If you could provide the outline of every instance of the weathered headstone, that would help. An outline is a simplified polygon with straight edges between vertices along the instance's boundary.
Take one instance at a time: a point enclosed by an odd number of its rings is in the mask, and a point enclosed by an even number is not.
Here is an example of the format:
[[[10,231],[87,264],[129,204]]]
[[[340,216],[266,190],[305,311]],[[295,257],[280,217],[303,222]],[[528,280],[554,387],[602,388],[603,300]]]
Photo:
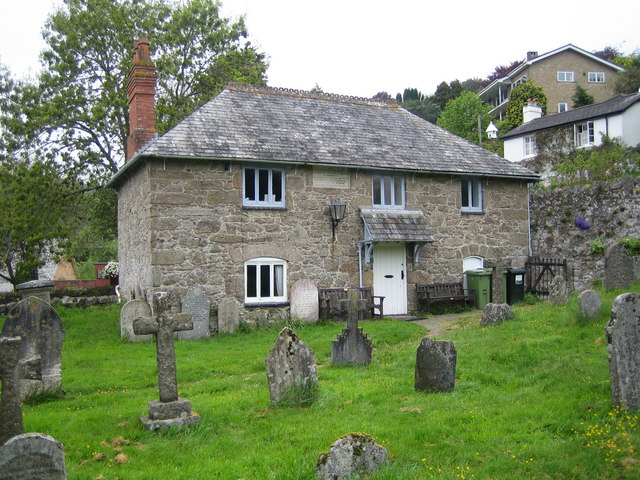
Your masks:
[[[25,299],[34,296],[40,298],[49,303],[51,300],[50,293],[54,286],[54,282],[50,280],[32,280],[27,282],[21,283],[15,286],[15,290],[20,294],[22,299]]]
[[[579,313],[583,318],[592,319],[596,317],[599,313],[602,307],[602,303],[600,293],[594,290],[584,290],[578,297],[578,301]]]
[[[346,480],[374,473],[387,458],[388,454],[386,449],[380,445],[369,435],[360,433],[351,433],[340,438],[334,442],[329,451],[320,455],[316,465],[316,477],[325,480]]]
[[[62,323],[57,313],[49,303],[37,297],[29,297],[16,304],[7,315],[2,331],[2,336],[9,337],[21,337],[20,356],[20,364],[30,364],[39,363],[41,376],[37,377],[21,377],[21,398],[24,399],[28,394],[48,390],[56,390],[61,387],[62,377],[61,365],[62,345],[65,336]]]
[[[428,338],[423,338],[417,352],[415,374],[415,390],[420,391],[426,390],[444,392],[453,390],[455,385],[457,354],[454,344],[450,341],[440,340],[436,341]]]
[[[482,314],[482,318],[480,322],[480,326],[485,326],[503,323],[503,322],[514,318],[514,313],[512,307],[505,303],[488,303],[483,309]]]
[[[193,329],[178,332],[178,340],[190,340],[202,338],[210,336],[210,311],[211,301],[203,287],[199,285],[190,288],[182,301],[182,312],[191,313],[192,315]]]
[[[172,304],[171,297],[167,292],[157,292],[152,296],[154,317],[140,317],[133,322],[133,329],[135,334],[150,334],[156,336],[157,363],[159,392],[160,400],[155,400],[148,403],[148,409],[149,415],[141,418],[144,428],[148,430],[155,430],[167,426],[175,426],[194,425],[200,420],[199,416],[191,411],[191,404],[189,400],[178,397],[175,350],[173,341],[174,332],[193,329],[190,313],[171,313]]]
[[[624,408],[634,410],[640,409],[640,293],[627,293],[618,296],[613,302],[611,312],[611,318],[605,330],[606,334],[613,404]]]
[[[153,339],[153,335],[136,335],[133,330],[133,321],[138,318],[151,316],[151,308],[144,300],[138,299],[134,299],[127,302],[122,308],[120,314],[120,319],[121,337],[133,342],[150,341]]]
[[[367,365],[371,362],[372,350],[372,342],[358,325],[358,320],[360,313],[366,306],[366,300],[360,299],[358,290],[353,290],[349,292],[349,299],[341,301],[344,310],[347,312],[347,326],[331,344],[331,362],[335,364],[343,364],[350,363],[363,365]]]
[[[292,404],[304,403],[309,397],[313,395],[318,381],[317,375],[316,358],[314,352],[289,328],[285,326],[279,333],[274,345],[265,361],[271,400],[273,404],[278,404],[284,401],[288,401]]]
[[[66,475],[64,453],[62,444],[50,436],[39,433],[28,433],[15,436],[8,440],[4,445],[0,446],[0,479],[5,480],[66,480]]]
[[[4,444],[10,437],[23,433],[23,420],[20,399],[20,387],[18,371],[18,367],[21,339],[20,337],[0,337],[0,380],[2,383],[2,396],[0,406],[0,445]]]
[[[218,333],[234,333],[238,330],[240,323],[239,307],[237,302],[234,298],[228,297],[221,300],[218,307]]]
[[[619,288],[624,289],[629,287],[634,280],[635,275],[634,266],[635,266],[633,258],[629,256],[624,246],[616,243],[608,248],[605,254],[604,277],[604,287],[607,289],[614,289]]]
[[[570,291],[569,292],[566,280],[562,275],[557,275],[553,277],[550,283],[549,290],[549,300],[552,304],[557,305],[562,305],[567,303]]]
[[[318,321],[319,315],[319,305],[318,288],[311,280],[297,280],[290,289],[290,312],[292,317],[298,318],[307,322],[314,323]]]

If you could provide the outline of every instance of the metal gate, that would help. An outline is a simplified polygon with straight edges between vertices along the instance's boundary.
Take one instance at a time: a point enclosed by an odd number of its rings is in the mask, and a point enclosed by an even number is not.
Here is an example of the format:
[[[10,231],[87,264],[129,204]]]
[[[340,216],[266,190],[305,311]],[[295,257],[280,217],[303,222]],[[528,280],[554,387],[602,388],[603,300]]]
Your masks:
[[[549,289],[552,279],[557,275],[562,275],[566,282],[568,279],[567,259],[561,259],[534,257],[529,257],[525,265],[525,269],[527,270],[525,287],[527,292],[538,295],[543,300],[547,298],[549,294]]]

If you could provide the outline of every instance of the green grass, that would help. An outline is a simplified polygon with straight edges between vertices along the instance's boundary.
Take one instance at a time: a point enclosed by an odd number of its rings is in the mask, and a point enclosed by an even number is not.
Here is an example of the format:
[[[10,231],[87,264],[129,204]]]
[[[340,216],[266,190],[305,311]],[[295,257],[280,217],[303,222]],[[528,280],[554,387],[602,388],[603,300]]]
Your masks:
[[[295,328],[298,335],[315,351],[318,361],[319,390],[317,400],[305,407],[273,407],[270,402],[264,362],[277,336],[279,327],[176,344],[180,395],[190,400],[202,419],[198,426],[186,432],[153,433],[142,430],[138,417],[146,414],[148,401],[158,398],[154,344],[125,343],[119,339],[118,308],[59,309],[66,331],[63,355],[63,398],[48,397],[44,403],[24,406],[25,431],[45,432],[64,443],[68,479],[313,479],[316,459],[339,437],[350,432],[367,432],[389,450],[390,461],[371,478],[382,479],[638,479],[640,474],[638,415],[612,408],[604,328],[615,292],[604,293],[602,315],[589,323],[578,318],[575,295],[567,306],[559,307],[544,303],[517,307],[515,320],[496,326],[480,328],[475,318],[443,338],[454,341],[458,353],[457,382],[453,392],[444,394],[414,392],[413,383],[416,350],[426,330],[415,322],[384,321],[361,323],[374,344],[373,361],[369,366],[331,366],[330,345],[343,326],[330,324]]]

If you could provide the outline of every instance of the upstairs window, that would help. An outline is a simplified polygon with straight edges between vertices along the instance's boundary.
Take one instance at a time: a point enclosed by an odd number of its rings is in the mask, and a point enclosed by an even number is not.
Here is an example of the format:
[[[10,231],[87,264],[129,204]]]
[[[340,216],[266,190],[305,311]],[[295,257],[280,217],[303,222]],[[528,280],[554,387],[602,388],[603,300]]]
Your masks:
[[[531,135],[523,137],[523,151],[524,157],[532,157],[538,154],[537,147],[534,135]]]
[[[595,140],[594,131],[594,123],[590,121],[575,126],[575,145],[578,147],[582,147],[586,146],[593,145]]]
[[[245,263],[245,303],[250,304],[277,303],[282,303],[287,301],[286,285],[286,263],[283,259],[265,257],[250,260]]]
[[[285,207],[285,179],[284,170],[276,168],[252,167],[245,167],[243,177],[243,206],[266,207]]]
[[[605,83],[605,73],[603,72],[588,72],[588,82],[593,83]]]
[[[398,208],[404,208],[405,204],[404,200],[405,196],[405,184],[404,177],[393,175],[373,175],[372,180],[372,202],[375,207]]]
[[[461,191],[462,199],[461,203],[462,207],[462,212],[482,212],[482,186],[480,178],[465,178],[461,180]]]
[[[568,111],[568,103],[566,102],[559,102],[558,105],[558,113],[562,113]]]
[[[557,81],[560,82],[574,82],[574,72],[572,71],[558,71],[557,74]]]

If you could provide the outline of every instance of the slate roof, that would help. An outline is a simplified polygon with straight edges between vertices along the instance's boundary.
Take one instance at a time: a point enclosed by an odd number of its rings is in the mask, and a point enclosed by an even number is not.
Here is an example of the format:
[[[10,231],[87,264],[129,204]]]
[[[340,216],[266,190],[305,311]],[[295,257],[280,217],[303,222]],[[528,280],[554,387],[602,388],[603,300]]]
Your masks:
[[[364,222],[365,226],[371,237],[367,240],[376,241],[413,242],[434,242],[435,240],[431,231],[427,225],[426,219],[422,211],[392,210],[394,209],[361,209],[360,214]]]
[[[501,138],[506,139],[548,129],[556,128],[567,125],[572,125],[582,121],[591,120],[619,113],[624,111],[640,100],[640,92],[633,94],[625,94],[614,97],[606,101],[581,107],[561,113],[542,117],[532,120],[509,131]]]
[[[379,102],[367,99],[301,91],[241,85],[229,85],[222,92],[161,137],[157,138],[133,157],[109,183],[114,184],[123,173],[145,157],[156,157],[184,159],[234,160],[348,167],[468,175],[493,176],[537,180],[538,174],[522,166],[511,162],[416,116],[392,102]]]

